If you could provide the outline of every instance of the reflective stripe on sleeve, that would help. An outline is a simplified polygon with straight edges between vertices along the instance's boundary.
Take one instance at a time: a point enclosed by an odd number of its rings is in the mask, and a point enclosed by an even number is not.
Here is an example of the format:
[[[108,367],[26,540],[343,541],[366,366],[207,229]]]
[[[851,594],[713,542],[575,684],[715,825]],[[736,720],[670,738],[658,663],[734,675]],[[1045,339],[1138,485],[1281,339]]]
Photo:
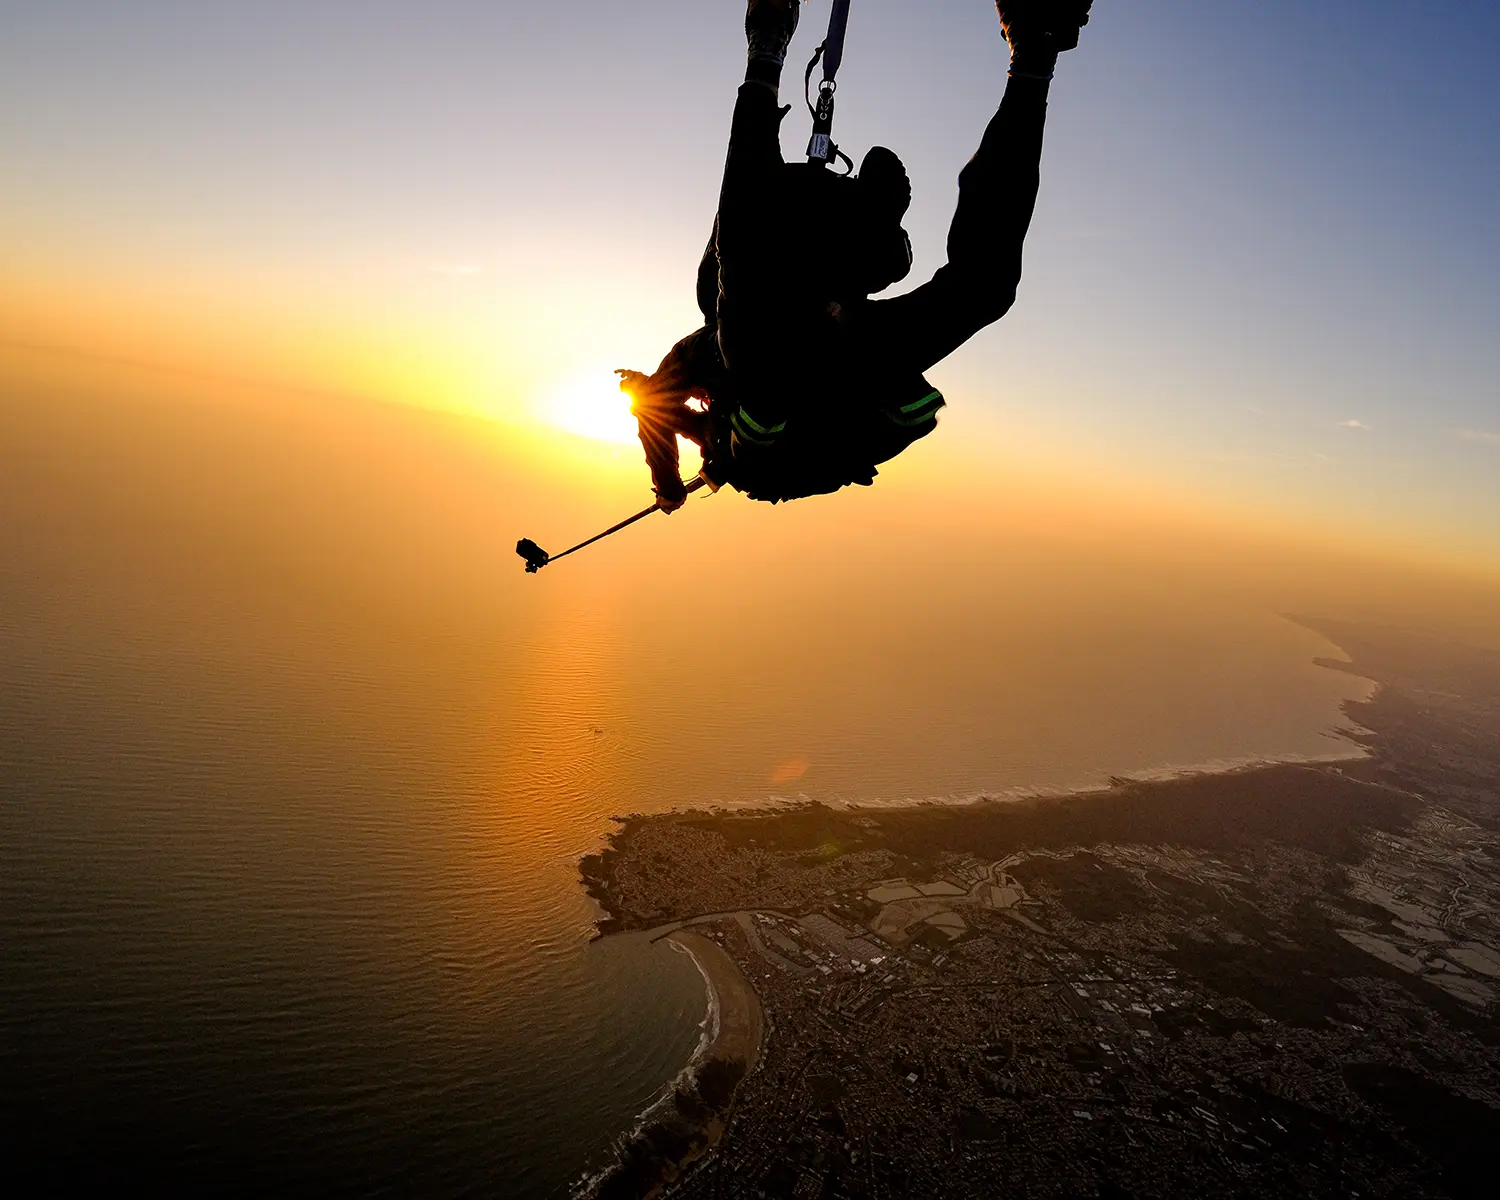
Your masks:
[[[786,424],[785,420],[771,427],[762,426],[742,406],[731,416],[731,424],[736,432],[745,440],[755,444],[765,446],[773,444],[777,435],[784,431]]]
[[[936,400],[939,407],[944,403],[943,397],[939,391],[934,390],[919,400],[901,407],[900,412],[908,413],[925,407]]]
[[[886,411],[886,416],[893,422],[902,426],[912,426],[924,423],[935,419],[938,410],[946,404],[940,392],[934,390],[920,400],[904,405],[895,412]]]

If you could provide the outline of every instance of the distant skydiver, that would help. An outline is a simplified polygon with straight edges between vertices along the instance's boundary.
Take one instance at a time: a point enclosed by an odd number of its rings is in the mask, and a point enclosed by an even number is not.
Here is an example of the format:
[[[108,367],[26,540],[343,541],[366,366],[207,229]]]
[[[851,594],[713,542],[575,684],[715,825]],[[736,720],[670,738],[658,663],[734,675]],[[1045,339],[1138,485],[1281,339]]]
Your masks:
[[[755,499],[776,502],[873,482],[877,467],[932,430],[944,399],[922,374],[1010,309],[1021,277],[1023,244],[1036,203],[1048,88],[1059,53],[1075,47],[1093,0],[996,0],[1003,35],[1012,50],[1003,100],[959,179],[959,199],[947,240],[948,261],[929,282],[898,298],[869,299],[910,273],[911,243],[901,224],[912,194],[901,159],[883,146],[870,149],[857,175],[838,175],[821,161],[787,164],[779,148],[779,87],[783,64],[800,13],[797,0],[749,0],[746,21],[748,65],[735,107],[714,232],[699,267],[697,297],[706,324],[674,346],[653,375],[621,369],[621,389],[630,393],[660,510],[680,508],[688,489],[679,476],[677,434],[697,443],[705,453],[704,479],[714,487],[728,483]]]

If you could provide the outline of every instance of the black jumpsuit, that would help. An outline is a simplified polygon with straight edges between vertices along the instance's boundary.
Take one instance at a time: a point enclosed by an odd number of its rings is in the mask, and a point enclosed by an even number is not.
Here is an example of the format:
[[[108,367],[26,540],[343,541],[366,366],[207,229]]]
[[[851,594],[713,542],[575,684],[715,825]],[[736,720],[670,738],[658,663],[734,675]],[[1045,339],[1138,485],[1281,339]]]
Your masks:
[[[659,490],[666,494],[676,480],[676,432],[698,435],[733,483],[753,497],[776,501],[872,481],[875,467],[933,428],[942,399],[921,374],[1010,309],[1021,277],[1022,248],[1037,198],[1047,92],[1045,81],[1012,77],[975,154],[959,176],[959,201],[947,238],[947,261],[926,284],[895,298],[875,300],[860,296],[830,304],[825,248],[837,241],[836,232],[821,228],[797,202],[817,168],[783,162],[778,132],[782,113],[770,88],[746,82],[737,98],[713,241],[700,271],[699,296],[706,326],[676,345],[636,401],[645,446]],[[712,417],[707,433],[676,416],[686,395],[708,396]]]

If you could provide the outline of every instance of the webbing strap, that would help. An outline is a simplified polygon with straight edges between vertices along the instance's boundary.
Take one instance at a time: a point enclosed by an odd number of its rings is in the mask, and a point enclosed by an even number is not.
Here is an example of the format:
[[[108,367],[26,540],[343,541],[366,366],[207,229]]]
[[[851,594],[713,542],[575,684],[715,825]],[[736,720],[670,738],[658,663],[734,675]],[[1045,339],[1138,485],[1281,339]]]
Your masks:
[[[850,0],[835,0],[828,31],[824,41],[816,49],[805,70],[804,79],[804,95],[809,111],[816,115],[816,109],[811,96],[811,81],[814,70],[822,63],[823,73],[819,92],[836,87],[836,74],[841,65],[848,20]]]
[[[813,131],[808,150],[808,161],[826,166],[836,159],[843,159],[851,172],[854,164],[839,151],[831,136],[837,72],[842,62],[850,5],[850,0],[834,0],[827,36],[807,65],[804,78],[804,95],[814,120]],[[813,72],[821,61],[824,67],[816,104],[809,93]]]
[[[823,81],[826,83],[834,81],[842,60],[850,4],[850,0],[834,0],[827,37],[824,44],[823,57]]]

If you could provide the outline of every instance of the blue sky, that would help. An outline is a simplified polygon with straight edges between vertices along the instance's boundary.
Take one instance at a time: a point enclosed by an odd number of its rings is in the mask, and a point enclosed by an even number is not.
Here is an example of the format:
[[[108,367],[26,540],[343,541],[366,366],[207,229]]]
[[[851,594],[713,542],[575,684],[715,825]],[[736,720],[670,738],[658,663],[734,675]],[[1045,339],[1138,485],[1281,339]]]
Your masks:
[[[647,367],[694,322],[692,272],[709,224],[742,47],[739,4],[663,0],[638,4],[354,3],[5,3],[0,22],[0,338],[120,348],[109,310],[154,315],[148,357],[194,357],[194,337],[223,336],[250,374],[317,376],[362,391],[384,376],[433,379],[434,402],[521,420],[556,378],[628,363]],[[1500,560],[1500,85],[1500,4],[1464,0],[1415,7],[1372,0],[1192,4],[1175,0],[1099,0],[1080,49],[1062,60],[1053,92],[1041,198],[1017,309],[933,374],[950,398],[947,443],[1169,484],[1190,495],[1418,541],[1443,538]],[[854,153],[880,141],[904,154],[914,179],[915,283],[938,266],[957,173],[999,97],[1006,58],[991,5],[854,0],[837,135]],[[792,58],[798,75],[828,16],[822,1],[807,7]],[[90,299],[86,312],[30,303],[44,280]],[[788,153],[801,152],[807,125],[799,112],[786,121]],[[229,332],[209,330],[206,308],[233,315]]]

